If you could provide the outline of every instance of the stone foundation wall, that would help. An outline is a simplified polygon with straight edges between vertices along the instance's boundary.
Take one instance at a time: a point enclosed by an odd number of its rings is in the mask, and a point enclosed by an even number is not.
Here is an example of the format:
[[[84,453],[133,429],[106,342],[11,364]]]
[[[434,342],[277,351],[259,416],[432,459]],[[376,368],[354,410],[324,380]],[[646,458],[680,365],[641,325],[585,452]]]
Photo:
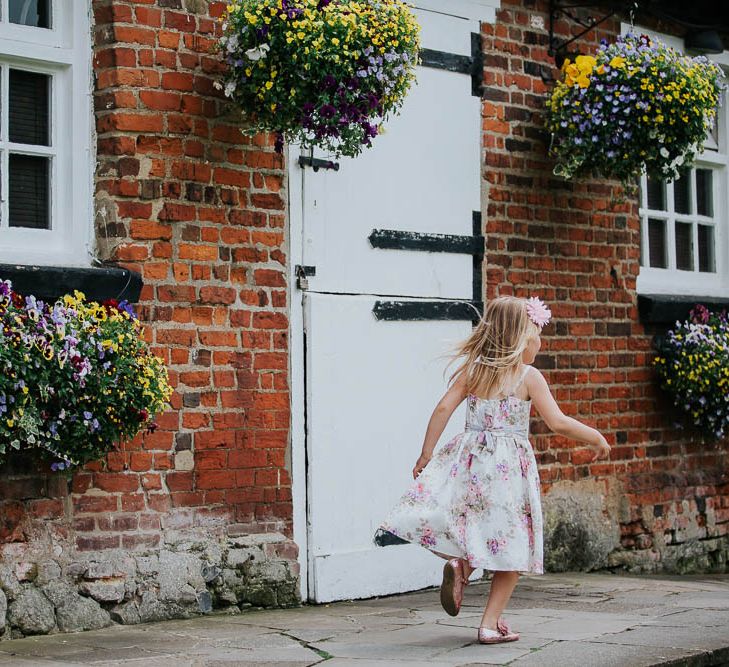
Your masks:
[[[38,536],[30,543],[6,544],[0,548],[0,639],[8,639],[29,635],[97,629],[114,623],[129,624],[187,617],[219,611],[234,613],[254,607],[288,607],[299,605],[297,546],[272,524],[230,526],[220,531],[186,530],[169,530],[162,533],[162,545],[158,548],[133,552],[118,550],[77,552],[70,541],[62,541],[48,533]]]

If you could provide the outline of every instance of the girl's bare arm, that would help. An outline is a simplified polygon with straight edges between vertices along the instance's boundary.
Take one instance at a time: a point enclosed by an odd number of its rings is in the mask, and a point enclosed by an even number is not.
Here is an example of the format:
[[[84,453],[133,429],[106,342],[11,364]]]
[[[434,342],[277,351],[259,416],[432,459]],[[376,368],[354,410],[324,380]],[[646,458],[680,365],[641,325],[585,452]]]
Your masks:
[[[541,372],[533,368],[527,373],[525,384],[535,408],[550,430],[561,435],[580,441],[588,443],[595,452],[595,456],[593,460],[599,458],[605,458],[609,455],[610,447],[602,434],[596,430],[564,414],[553,397],[546,381]]]
[[[432,414],[427,427],[421,454],[413,471],[414,479],[431,458],[436,445],[454,411],[466,397],[467,393],[465,378],[462,373],[454,382],[437,404]]]

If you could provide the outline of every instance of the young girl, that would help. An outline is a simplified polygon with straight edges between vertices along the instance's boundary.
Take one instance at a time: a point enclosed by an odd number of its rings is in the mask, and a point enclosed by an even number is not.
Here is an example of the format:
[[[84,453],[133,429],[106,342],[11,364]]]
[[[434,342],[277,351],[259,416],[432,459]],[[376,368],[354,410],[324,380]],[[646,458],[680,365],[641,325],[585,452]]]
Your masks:
[[[593,460],[609,456],[610,446],[599,432],[563,414],[552,396],[543,375],[531,366],[541,345],[540,333],[552,313],[538,298],[501,297],[490,301],[482,320],[456,353],[461,362],[451,378],[451,386],[436,406],[428,425],[422,450],[413,470],[415,481],[380,526],[380,530],[425,547],[446,560],[441,588],[441,603],[448,614],[457,616],[469,576],[477,567],[494,572],[487,604],[478,630],[478,642],[488,644],[519,640],[519,634],[511,631],[501,617],[521,573],[543,574],[542,521],[539,480],[535,459],[527,436],[531,404],[552,431],[587,443],[594,451]],[[434,454],[435,446],[455,408],[466,398],[468,403],[465,430]]]

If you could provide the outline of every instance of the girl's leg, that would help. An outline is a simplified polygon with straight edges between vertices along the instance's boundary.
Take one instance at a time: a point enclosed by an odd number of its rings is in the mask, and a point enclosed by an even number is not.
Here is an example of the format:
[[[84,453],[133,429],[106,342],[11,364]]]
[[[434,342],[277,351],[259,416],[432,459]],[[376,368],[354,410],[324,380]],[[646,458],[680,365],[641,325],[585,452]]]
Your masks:
[[[481,627],[486,627],[492,630],[497,630],[497,622],[507,605],[519,578],[519,573],[510,571],[498,571],[493,574],[488,601],[481,622]]]

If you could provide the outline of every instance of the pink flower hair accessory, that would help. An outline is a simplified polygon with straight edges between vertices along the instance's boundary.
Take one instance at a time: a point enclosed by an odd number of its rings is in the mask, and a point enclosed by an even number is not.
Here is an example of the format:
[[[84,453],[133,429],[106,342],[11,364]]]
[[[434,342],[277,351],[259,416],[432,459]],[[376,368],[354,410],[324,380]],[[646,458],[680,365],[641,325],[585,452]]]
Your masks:
[[[527,301],[526,310],[531,321],[542,329],[544,325],[548,324],[552,315],[550,310],[539,297],[530,297]]]

